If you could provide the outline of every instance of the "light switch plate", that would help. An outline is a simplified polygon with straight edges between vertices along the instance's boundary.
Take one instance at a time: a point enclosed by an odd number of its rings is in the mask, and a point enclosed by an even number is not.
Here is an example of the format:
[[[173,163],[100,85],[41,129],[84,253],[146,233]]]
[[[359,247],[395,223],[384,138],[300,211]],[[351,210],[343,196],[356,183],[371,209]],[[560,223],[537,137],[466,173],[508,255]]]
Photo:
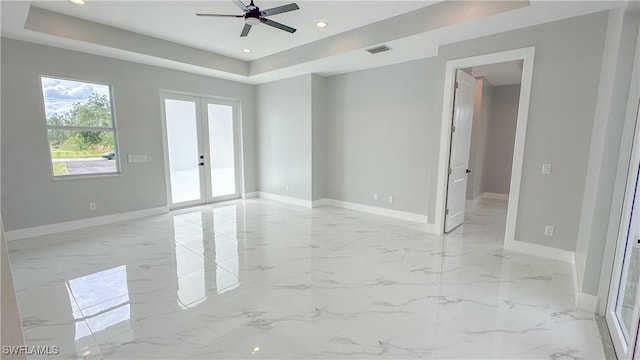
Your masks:
[[[551,174],[551,164],[543,164],[542,167],[542,174],[548,175]]]
[[[146,163],[148,159],[147,160],[147,155],[133,155],[132,158],[134,163]]]

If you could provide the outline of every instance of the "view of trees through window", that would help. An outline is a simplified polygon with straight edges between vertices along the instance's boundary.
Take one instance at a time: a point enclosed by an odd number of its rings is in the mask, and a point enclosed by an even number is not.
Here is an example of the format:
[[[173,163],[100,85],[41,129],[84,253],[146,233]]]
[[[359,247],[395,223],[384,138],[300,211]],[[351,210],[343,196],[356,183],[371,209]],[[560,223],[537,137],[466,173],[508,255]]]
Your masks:
[[[77,81],[42,77],[42,83],[46,116],[46,122],[54,176],[101,174],[117,172],[115,131],[113,119],[109,85],[96,84]]]

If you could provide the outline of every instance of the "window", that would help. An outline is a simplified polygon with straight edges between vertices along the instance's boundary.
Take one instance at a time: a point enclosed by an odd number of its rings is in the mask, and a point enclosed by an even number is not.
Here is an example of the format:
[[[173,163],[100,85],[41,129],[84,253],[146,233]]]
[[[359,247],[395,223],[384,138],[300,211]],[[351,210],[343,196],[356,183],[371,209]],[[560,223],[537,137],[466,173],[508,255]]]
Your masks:
[[[46,77],[41,77],[46,117],[46,126],[51,158],[53,175],[56,177],[118,173],[116,128],[113,116],[111,94],[111,87],[107,85]]]

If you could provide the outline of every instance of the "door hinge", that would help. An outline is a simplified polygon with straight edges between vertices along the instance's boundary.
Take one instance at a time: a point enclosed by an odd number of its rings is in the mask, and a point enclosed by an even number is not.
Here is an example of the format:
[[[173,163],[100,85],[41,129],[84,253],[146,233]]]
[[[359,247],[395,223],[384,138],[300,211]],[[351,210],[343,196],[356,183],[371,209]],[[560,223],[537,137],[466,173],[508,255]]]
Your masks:
[[[452,127],[452,133],[456,131],[456,128],[454,124]]]
[[[448,215],[449,213],[449,209],[446,209],[445,211],[445,215]]]
[[[455,82],[454,88],[455,89],[453,90],[458,89],[459,85],[459,82]]]
[[[449,175],[453,174],[452,173],[452,169],[449,169],[448,172]]]

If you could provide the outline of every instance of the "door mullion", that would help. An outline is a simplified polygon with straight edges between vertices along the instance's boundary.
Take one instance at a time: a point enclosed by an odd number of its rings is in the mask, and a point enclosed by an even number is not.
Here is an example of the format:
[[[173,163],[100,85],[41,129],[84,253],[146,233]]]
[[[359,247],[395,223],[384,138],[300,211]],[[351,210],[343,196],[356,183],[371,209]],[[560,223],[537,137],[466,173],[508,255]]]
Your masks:
[[[213,194],[211,172],[212,174],[211,159],[211,144],[209,134],[209,127],[210,121],[208,111],[208,103],[209,103],[206,99],[202,98],[200,100],[201,104],[202,120],[202,134],[203,144],[202,151],[205,157],[204,161],[205,165],[205,172],[204,176],[206,200],[208,202],[213,202]]]
[[[205,204],[208,200],[207,191],[207,182],[206,178],[207,174],[206,168],[207,168],[206,164],[205,141],[206,136],[204,130],[204,115],[202,109],[202,98],[195,98],[197,102],[196,106],[197,108],[197,115],[198,119],[197,123],[198,135],[198,154],[199,158],[197,160],[199,164],[204,163],[204,165],[199,165],[200,181],[200,186],[201,198]]]

